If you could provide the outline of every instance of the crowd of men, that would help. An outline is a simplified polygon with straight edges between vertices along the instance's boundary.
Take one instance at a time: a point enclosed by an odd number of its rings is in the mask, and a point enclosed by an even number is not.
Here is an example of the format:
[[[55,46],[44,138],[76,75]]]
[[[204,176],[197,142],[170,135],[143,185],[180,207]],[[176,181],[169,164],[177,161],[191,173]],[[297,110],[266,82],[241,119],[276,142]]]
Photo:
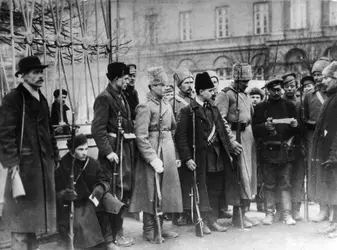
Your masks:
[[[200,73],[195,76],[186,68],[178,69],[173,76],[174,86],[170,87],[170,80],[162,67],[148,68],[148,91],[145,102],[140,103],[135,86],[137,65],[114,62],[107,66],[108,85],[96,99],[93,107],[94,115],[91,127],[91,133],[99,152],[97,160],[88,155],[88,143],[86,135],[74,133],[74,127],[62,125],[68,124],[66,112],[69,108],[63,103],[68,93],[62,89],[54,92],[55,101],[50,115],[49,106],[40,89],[43,84],[43,71],[48,65],[42,65],[38,57],[30,56],[19,60],[17,76],[21,75],[23,82],[3,98],[0,119],[0,160],[3,166],[8,169],[3,208],[3,224],[11,233],[11,249],[38,249],[37,234],[59,232],[61,243],[66,247],[70,244],[78,248],[101,247],[107,249],[117,249],[135,244],[134,239],[124,235],[123,219],[126,213],[143,213],[143,239],[153,243],[161,243],[168,239],[179,237],[178,233],[163,229],[163,220],[171,215],[173,224],[179,226],[197,224],[201,230],[198,236],[227,231],[227,227],[219,222],[220,217],[231,218],[234,227],[249,228],[260,224],[269,225],[281,220],[288,225],[295,225],[301,218],[299,211],[306,191],[303,187],[308,186],[310,200],[320,204],[320,212],[311,219],[319,223],[330,218],[330,225],[318,231],[332,238],[337,237],[337,115],[337,62],[324,57],[318,59],[313,66],[311,76],[304,76],[298,84],[295,73],[291,72],[270,79],[262,89],[254,88],[247,91],[248,82],[253,79],[251,65],[237,62],[233,67],[233,82],[222,90],[218,90],[219,78],[213,70]],[[72,134],[67,143],[70,152],[60,158],[54,134]],[[262,221],[246,216],[251,202],[255,199],[258,211],[266,212]],[[233,215],[229,211],[228,206],[233,206]]]

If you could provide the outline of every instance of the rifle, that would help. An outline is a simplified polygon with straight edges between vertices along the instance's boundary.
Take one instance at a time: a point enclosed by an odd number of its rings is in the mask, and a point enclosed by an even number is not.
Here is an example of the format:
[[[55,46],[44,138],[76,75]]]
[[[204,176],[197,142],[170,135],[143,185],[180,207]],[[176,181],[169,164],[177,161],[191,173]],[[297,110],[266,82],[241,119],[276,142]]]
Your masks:
[[[236,120],[237,124],[236,137],[236,141],[241,144],[241,126],[240,117],[239,98],[239,81],[242,77],[242,68],[240,65],[240,74],[238,74],[236,82]],[[235,168],[237,176],[238,185],[240,189],[244,189],[241,182],[241,172],[240,174],[241,168],[241,159],[240,155],[236,155],[238,156],[233,157],[233,161]],[[240,225],[243,230],[244,228],[243,215],[241,205],[241,203],[239,207],[238,205],[240,220]]]
[[[71,201],[70,204],[69,224],[69,250],[74,250],[74,201]],[[72,112],[72,129],[71,133],[72,139],[72,151],[74,154],[75,148],[75,141],[74,143],[75,137],[76,128],[75,123],[75,114],[76,113]],[[70,178],[70,189],[74,190],[75,189],[74,184],[75,186],[74,177],[74,172],[75,156],[72,156],[72,160]]]
[[[155,191],[154,194],[154,212],[156,223],[156,225],[154,235],[154,242],[156,242],[156,236],[159,236],[159,240],[158,242],[160,245],[163,241],[162,236],[161,224],[161,220],[160,216],[164,214],[160,211],[162,198],[161,193],[160,178],[158,173],[154,170]],[[161,142],[161,135],[162,123],[163,121],[161,116],[162,106],[162,102],[160,99],[159,110],[159,124],[158,139],[157,152],[157,156],[160,157],[161,149],[160,140]]]
[[[304,188],[304,219],[307,223],[309,220],[309,216],[308,197],[308,173],[307,154],[305,144],[303,145],[304,153]],[[304,114],[303,96],[304,86],[300,86],[300,124],[304,124],[305,119]],[[304,132],[304,128],[302,129],[301,130],[301,138],[305,138]]]
[[[193,185],[191,189],[191,208],[192,222],[193,220],[193,212],[194,208],[193,203],[195,204],[195,208],[196,212],[197,220],[195,227],[195,233],[197,237],[202,237],[204,236],[203,231],[203,223],[200,212],[199,207],[199,200],[200,202],[199,196],[198,187],[197,183],[196,170],[193,170]],[[196,163],[196,147],[195,138],[196,134],[195,123],[195,113],[194,111],[192,115],[193,131],[193,159]]]
[[[174,113],[174,117],[177,118],[176,115],[177,117],[176,106],[176,79],[177,78],[173,77],[174,78],[174,82],[173,97],[173,103],[172,108]]]
[[[120,158],[121,148],[121,139],[123,135],[122,122],[122,117],[120,112],[119,110],[117,117],[117,125],[116,144],[116,148],[115,152]],[[119,164],[121,164],[121,159],[119,159],[119,163],[118,164],[115,160],[112,164],[112,175],[110,179],[110,186],[112,186],[112,195],[115,197],[117,197],[116,191],[117,187],[117,175],[118,177],[117,166]]]

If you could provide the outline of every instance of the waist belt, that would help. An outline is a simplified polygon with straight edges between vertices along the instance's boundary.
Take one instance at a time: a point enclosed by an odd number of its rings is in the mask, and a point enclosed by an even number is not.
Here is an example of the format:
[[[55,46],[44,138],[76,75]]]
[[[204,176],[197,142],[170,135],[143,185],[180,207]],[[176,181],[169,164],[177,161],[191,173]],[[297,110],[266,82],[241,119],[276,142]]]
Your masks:
[[[135,134],[133,133],[123,133],[122,136],[123,134],[123,139],[126,140],[131,140],[136,138]],[[108,132],[108,135],[114,138],[118,138],[117,137],[116,133],[114,133],[110,132],[109,134]]]
[[[245,122],[239,122],[241,123],[236,122],[232,122],[231,125],[231,130],[237,131],[240,125],[240,131],[245,131],[246,127],[247,127],[252,123],[249,121]]]
[[[149,132],[152,132],[159,131],[159,129],[155,127],[156,128],[149,128]],[[161,131],[164,131],[171,132],[172,130],[168,128],[162,128]]]

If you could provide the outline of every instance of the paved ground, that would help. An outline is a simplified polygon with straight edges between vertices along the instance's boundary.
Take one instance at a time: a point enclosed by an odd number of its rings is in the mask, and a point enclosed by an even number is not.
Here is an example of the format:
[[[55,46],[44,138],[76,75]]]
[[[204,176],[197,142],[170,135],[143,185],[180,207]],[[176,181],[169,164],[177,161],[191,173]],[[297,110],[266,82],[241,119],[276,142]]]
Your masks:
[[[295,226],[290,226],[280,223],[276,223],[271,226],[266,226],[260,225],[252,229],[247,230],[237,229],[232,227],[225,233],[213,233],[202,238],[198,238],[194,236],[194,228],[190,227],[173,227],[169,221],[164,224],[164,229],[171,229],[180,233],[178,239],[168,240],[161,245],[156,245],[143,241],[141,236],[142,228],[142,223],[131,219],[127,219],[125,225],[126,233],[131,236],[135,237],[136,241],[136,245],[124,249],[129,250],[141,249],[152,250],[167,250],[171,249],[178,250],[206,250],[210,249],[243,250],[267,249],[280,250],[303,250],[320,249],[325,250],[336,249],[337,243],[337,239],[330,239],[316,233],[317,229],[326,226],[327,222],[317,224],[310,222],[300,222]],[[41,246],[41,250],[63,250],[55,243],[51,243]],[[255,217],[262,220],[265,214],[255,212],[253,207],[251,212],[247,213],[249,217]],[[318,210],[318,205],[311,205],[309,208],[310,215],[315,215]],[[227,224],[230,221],[226,220]]]

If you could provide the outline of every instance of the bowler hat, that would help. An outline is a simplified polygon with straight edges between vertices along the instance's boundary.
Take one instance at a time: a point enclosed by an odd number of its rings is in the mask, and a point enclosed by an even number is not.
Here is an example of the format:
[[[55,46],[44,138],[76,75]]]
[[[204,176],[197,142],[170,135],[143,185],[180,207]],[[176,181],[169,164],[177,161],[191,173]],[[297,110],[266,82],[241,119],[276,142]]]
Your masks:
[[[15,74],[15,75],[17,78],[19,74],[28,73],[30,70],[35,69],[43,69],[49,66],[47,65],[42,65],[40,59],[36,56],[29,56],[22,58],[18,63],[18,70]]]

